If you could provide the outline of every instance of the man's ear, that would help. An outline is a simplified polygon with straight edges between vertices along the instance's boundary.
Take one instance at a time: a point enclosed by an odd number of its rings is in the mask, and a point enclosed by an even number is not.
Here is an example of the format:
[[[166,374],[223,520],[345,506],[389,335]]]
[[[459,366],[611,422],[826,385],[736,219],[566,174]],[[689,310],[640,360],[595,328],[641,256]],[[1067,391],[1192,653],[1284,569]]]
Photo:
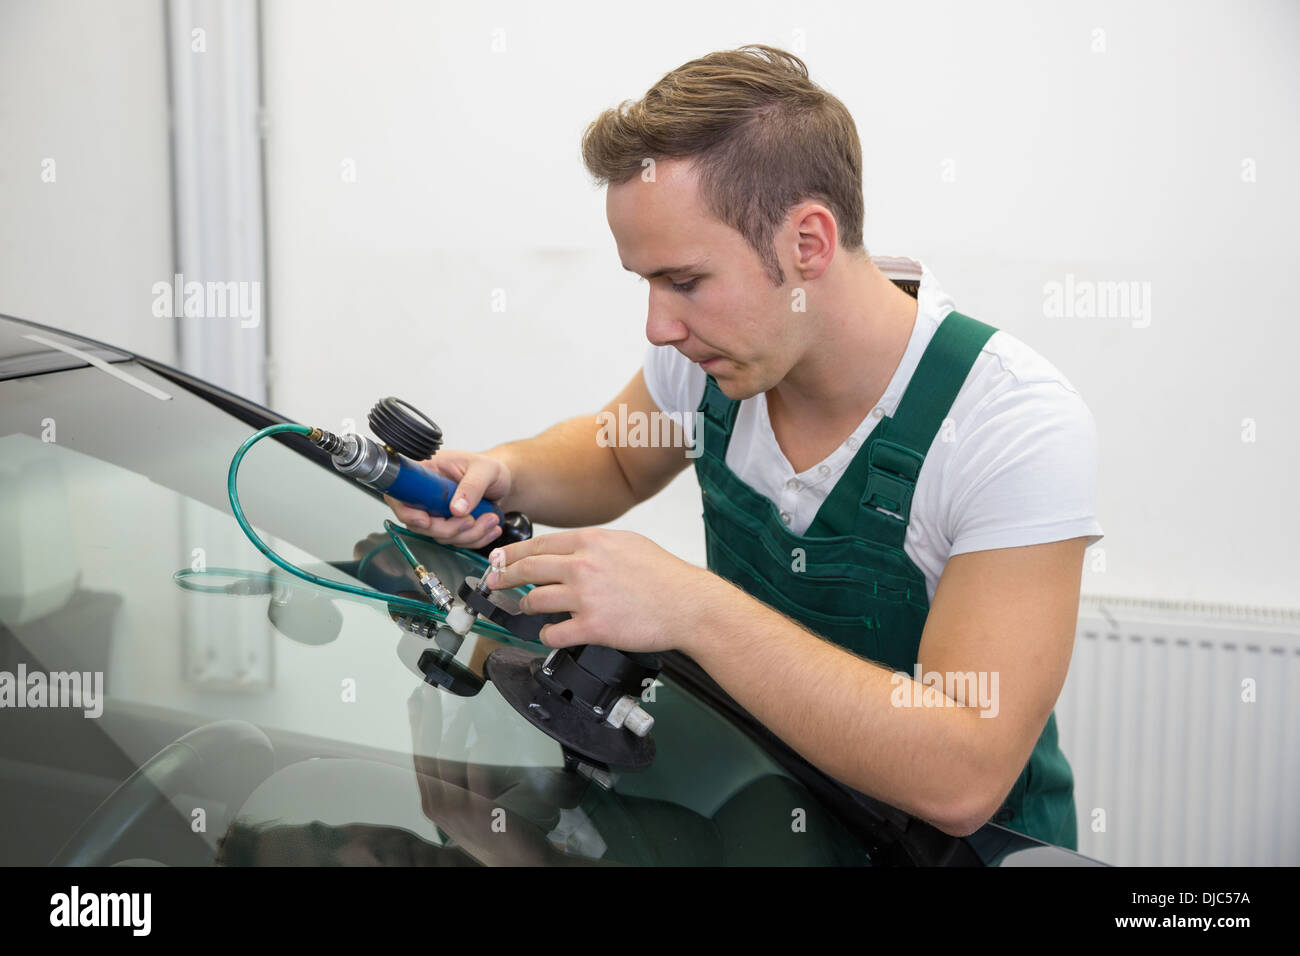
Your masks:
[[[802,280],[812,280],[821,276],[833,260],[838,239],[838,229],[833,215],[825,205],[819,202],[809,201],[797,206],[792,210],[788,221],[794,233],[795,253],[794,267],[796,276]]]

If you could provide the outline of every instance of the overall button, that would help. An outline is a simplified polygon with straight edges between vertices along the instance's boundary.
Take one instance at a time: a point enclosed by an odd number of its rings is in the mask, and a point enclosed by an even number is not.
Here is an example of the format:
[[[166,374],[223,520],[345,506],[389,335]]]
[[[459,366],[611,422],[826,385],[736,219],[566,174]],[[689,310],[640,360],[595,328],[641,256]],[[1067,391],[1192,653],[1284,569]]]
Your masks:
[[[786,483],[786,488],[791,491],[799,491],[802,486],[798,478],[791,478]]]
[[[852,450],[857,448],[859,443],[856,438],[851,436],[846,440],[845,445]]]
[[[883,415],[883,409],[878,406],[872,410],[871,415],[873,418],[880,419]]]
[[[818,472],[822,477],[826,477],[830,474],[831,470],[829,466],[825,464],[821,464],[818,468]]]
[[[780,517],[783,523],[788,526],[791,522],[792,518],[791,514],[787,512],[781,512]]]

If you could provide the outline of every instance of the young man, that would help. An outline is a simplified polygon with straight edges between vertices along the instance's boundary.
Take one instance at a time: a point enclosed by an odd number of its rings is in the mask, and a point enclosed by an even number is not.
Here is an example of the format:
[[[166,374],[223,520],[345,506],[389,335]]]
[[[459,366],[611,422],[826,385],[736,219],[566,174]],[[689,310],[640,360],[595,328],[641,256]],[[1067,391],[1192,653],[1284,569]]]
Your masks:
[[[1094,423],[1081,397],[1055,368],[1017,339],[957,313],[928,270],[902,261],[874,263],[864,250],[861,151],[854,123],[844,105],[812,83],[800,59],[770,47],[752,46],[695,59],[665,76],[638,102],[601,115],[584,134],[583,160],[607,190],[607,217],[623,265],[650,282],[645,365],[605,410],[703,417],[698,458],[679,447],[606,447],[599,420],[585,415],[484,454],[441,451],[430,465],[460,483],[452,512],[463,515],[485,496],[543,523],[571,528],[607,522],[660,490],[692,460],[702,487],[709,570],[683,562],[638,534],[591,528],[545,535],[504,548],[507,569],[490,580],[495,587],[536,585],[523,602],[527,612],[569,611],[573,619],[543,630],[546,645],[599,643],[631,651],[682,650],[700,663],[731,696],[803,756],[837,779],[960,836],[993,819],[1047,842],[1076,847],[1072,773],[1058,746],[1053,710],[1067,671],[1075,629],[1084,549],[1102,536],[1094,511],[1097,447]],[[477,548],[499,533],[493,517],[436,519],[389,500],[401,520],[448,543]]]

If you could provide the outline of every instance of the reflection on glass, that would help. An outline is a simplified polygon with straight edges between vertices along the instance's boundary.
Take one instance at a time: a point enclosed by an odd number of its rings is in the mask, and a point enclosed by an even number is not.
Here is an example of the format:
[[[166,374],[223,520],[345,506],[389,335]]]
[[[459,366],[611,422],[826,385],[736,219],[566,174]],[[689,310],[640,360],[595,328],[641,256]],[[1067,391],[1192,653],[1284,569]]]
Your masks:
[[[279,574],[237,529],[225,498],[225,475],[232,453],[253,430],[180,388],[164,403],[90,368],[0,382],[0,519],[10,515],[10,570],[0,582],[0,669],[84,670],[105,675],[103,717],[50,709],[6,712],[0,720],[0,753],[15,784],[0,791],[0,814],[26,822],[0,838],[0,862],[44,864],[123,781],[181,735],[216,721],[239,718],[263,730],[275,749],[275,768],[235,807],[211,793],[168,794],[164,806],[111,849],[108,858],[239,865],[251,863],[462,865],[466,863],[675,864],[868,863],[867,854],[832,815],[756,743],[666,674],[644,705],[655,717],[656,761],[646,771],[602,773],[568,760],[558,744],[518,715],[489,683],[463,697],[423,681],[397,651],[406,633],[381,601],[351,599]],[[246,458],[239,488],[248,518],[287,559],[318,574],[400,595],[419,595],[414,577],[381,528],[390,512],[380,501],[278,442],[266,441]],[[452,590],[484,562],[428,542],[411,540],[413,553]],[[541,651],[543,647],[474,631],[459,646],[439,648],[479,681],[486,656],[502,642]],[[197,577],[212,588],[178,587],[177,573],[225,568],[231,573]],[[41,421],[57,419],[59,442],[41,441]],[[131,373],[161,384],[164,380],[135,365]]]

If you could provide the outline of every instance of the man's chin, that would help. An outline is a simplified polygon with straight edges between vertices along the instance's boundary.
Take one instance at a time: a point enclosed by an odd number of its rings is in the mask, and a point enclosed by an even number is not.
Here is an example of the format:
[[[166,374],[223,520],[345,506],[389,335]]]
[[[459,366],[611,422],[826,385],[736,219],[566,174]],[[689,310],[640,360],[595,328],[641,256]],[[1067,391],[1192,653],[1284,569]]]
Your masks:
[[[756,395],[765,389],[754,386],[752,380],[747,376],[740,374],[734,375],[714,376],[719,389],[727,398],[738,401],[743,401]]]

